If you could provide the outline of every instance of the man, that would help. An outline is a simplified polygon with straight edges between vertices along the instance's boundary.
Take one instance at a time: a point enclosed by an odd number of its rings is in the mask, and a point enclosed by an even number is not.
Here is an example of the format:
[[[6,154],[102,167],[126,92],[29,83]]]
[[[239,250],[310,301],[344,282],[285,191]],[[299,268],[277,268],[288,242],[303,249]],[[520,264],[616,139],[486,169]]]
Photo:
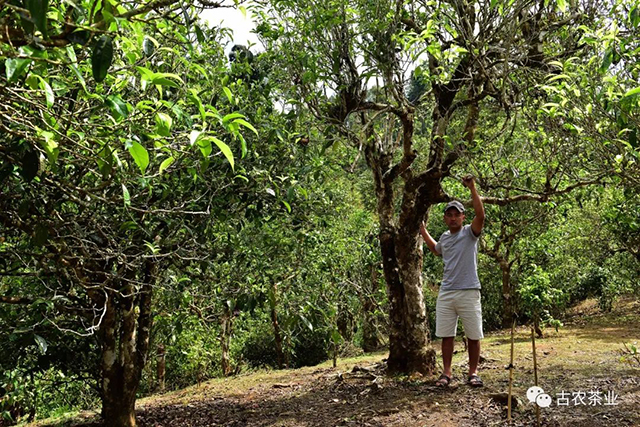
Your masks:
[[[442,337],[442,352],[444,371],[436,383],[437,386],[447,387],[452,379],[451,365],[458,318],[461,319],[468,342],[469,361],[468,384],[475,387],[480,387],[484,384],[477,373],[480,353],[480,341],[483,337],[480,292],[481,285],[477,273],[477,249],[478,239],[484,226],[485,214],[482,201],[475,187],[475,180],[471,175],[461,181],[471,192],[475,217],[470,225],[464,225],[465,209],[461,202],[453,201],[445,205],[444,220],[449,230],[442,234],[440,240],[436,242],[421,223],[421,233],[432,254],[443,257],[444,271],[436,305],[436,336]]]

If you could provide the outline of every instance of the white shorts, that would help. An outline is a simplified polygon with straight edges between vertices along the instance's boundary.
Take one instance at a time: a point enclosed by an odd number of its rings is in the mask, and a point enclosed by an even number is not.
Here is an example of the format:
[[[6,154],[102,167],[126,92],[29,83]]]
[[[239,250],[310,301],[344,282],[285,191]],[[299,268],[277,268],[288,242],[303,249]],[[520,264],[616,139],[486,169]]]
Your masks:
[[[451,290],[439,291],[436,306],[436,337],[455,337],[457,328],[458,318],[461,319],[465,334],[468,339],[477,340],[483,339],[482,322],[481,298],[479,289],[466,289],[462,290]]]

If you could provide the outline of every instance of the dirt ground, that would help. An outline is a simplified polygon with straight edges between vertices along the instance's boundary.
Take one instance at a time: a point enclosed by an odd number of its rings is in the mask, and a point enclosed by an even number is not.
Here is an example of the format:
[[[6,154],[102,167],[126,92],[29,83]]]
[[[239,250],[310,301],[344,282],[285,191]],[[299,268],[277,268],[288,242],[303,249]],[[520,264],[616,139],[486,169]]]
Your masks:
[[[477,389],[465,384],[466,356],[461,343],[456,343],[458,351],[454,357],[454,381],[447,390],[434,387],[436,377],[390,378],[384,375],[384,353],[340,361],[336,369],[327,364],[303,369],[251,373],[232,378],[214,380],[187,389],[142,399],[137,403],[137,419],[140,427],[198,426],[257,427],[402,426],[536,426],[535,405],[527,400],[526,390],[534,384],[530,331],[523,326],[515,333],[514,408],[512,424],[506,422],[506,400],[503,394],[508,390],[510,338],[507,330],[489,334],[483,342],[481,372],[485,388]],[[638,343],[640,339],[640,302],[627,300],[618,304],[612,313],[601,314],[594,302],[587,302],[574,309],[574,314],[559,331],[545,329],[545,337],[536,341],[539,385],[551,398],[551,407],[540,408],[541,426],[640,426],[640,365],[626,363],[620,360],[623,343]],[[37,424],[42,425],[98,425],[76,418],[74,423]]]

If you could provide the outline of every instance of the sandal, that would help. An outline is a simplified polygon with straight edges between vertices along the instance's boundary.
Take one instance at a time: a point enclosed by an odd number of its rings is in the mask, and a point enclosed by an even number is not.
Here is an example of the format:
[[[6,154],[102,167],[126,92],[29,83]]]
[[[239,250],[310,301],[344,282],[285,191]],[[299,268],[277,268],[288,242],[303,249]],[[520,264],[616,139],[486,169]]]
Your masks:
[[[481,378],[476,374],[473,374],[468,377],[468,384],[472,387],[483,387],[483,382]]]
[[[440,376],[436,382],[436,386],[439,387],[448,387],[451,381],[451,377],[448,376],[443,373]]]

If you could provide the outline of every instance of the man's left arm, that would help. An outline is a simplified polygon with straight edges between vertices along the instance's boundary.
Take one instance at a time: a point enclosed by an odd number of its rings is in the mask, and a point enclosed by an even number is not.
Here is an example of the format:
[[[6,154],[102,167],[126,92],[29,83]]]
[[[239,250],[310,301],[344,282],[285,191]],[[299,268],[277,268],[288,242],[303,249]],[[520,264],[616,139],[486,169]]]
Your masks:
[[[463,179],[463,184],[470,189],[474,211],[475,211],[475,217],[472,222],[471,227],[473,232],[476,237],[479,237],[483,228],[485,219],[485,213],[483,203],[481,198],[479,195],[475,186],[475,180],[473,176],[468,176]]]

